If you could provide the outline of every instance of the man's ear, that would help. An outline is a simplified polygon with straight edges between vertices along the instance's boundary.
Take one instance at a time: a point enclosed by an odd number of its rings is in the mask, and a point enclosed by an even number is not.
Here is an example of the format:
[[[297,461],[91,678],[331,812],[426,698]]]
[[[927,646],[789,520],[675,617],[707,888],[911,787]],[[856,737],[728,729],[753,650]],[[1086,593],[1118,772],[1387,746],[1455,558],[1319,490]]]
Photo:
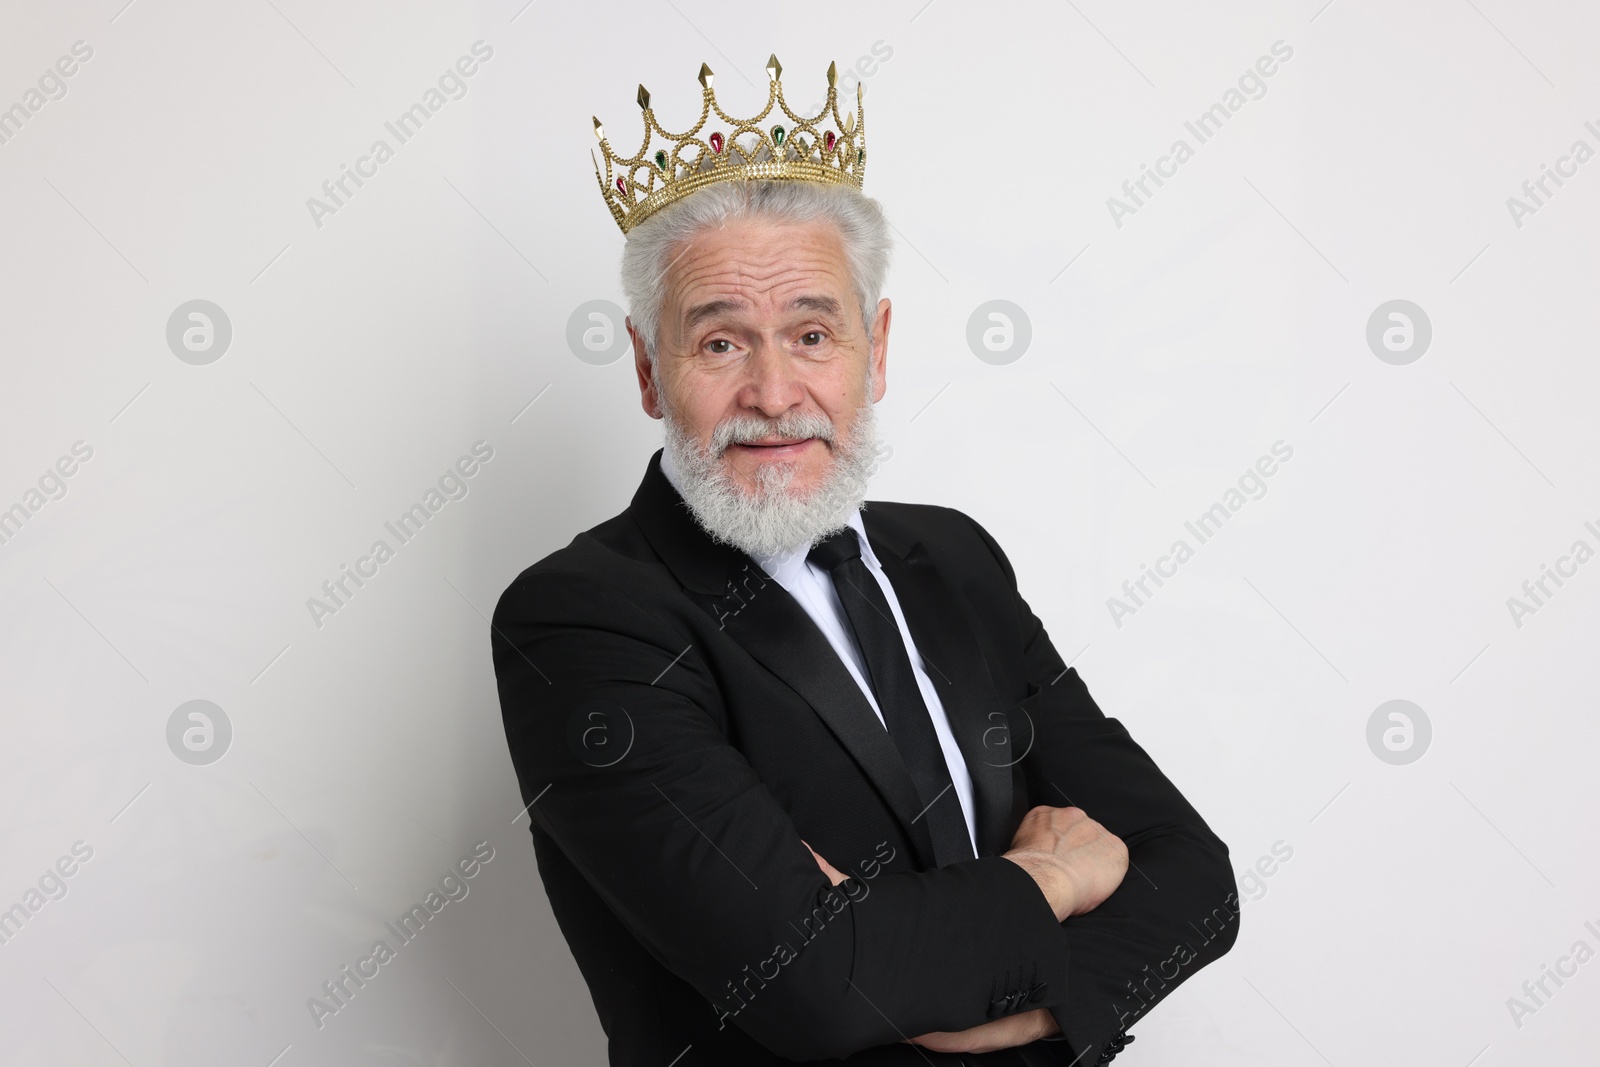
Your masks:
[[[873,340],[872,350],[869,356],[872,362],[875,384],[874,395],[871,399],[875,403],[881,400],[886,391],[886,359],[889,333],[892,317],[891,301],[886,298],[880,300],[874,319]]]
[[[652,418],[661,419],[661,398],[657,396],[651,372],[651,363],[645,341],[629,319],[624,320],[633,347],[636,376],[641,395],[641,407]]]

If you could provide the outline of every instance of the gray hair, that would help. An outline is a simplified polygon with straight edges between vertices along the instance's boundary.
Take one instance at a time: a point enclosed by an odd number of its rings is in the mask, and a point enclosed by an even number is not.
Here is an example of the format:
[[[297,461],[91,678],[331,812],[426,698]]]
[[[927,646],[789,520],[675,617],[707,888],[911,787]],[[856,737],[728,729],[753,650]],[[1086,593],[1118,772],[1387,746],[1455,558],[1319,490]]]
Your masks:
[[[670,256],[702,230],[720,227],[734,220],[757,217],[784,222],[831,221],[838,227],[869,344],[876,310],[886,278],[892,245],[888,223],[878,202],[853,187],[796,180],[720,181],[696,191],[642,222],[628,234],[621,266],[622,287],[633,327],[643,337],[652,365],[655,359]]]

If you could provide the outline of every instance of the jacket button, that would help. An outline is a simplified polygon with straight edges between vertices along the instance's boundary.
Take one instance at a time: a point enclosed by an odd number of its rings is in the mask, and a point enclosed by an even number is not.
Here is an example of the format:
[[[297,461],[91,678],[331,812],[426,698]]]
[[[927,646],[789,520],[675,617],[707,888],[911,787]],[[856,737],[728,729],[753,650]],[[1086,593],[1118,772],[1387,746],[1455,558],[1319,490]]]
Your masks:
[[[1110,1064],[1117,1054],[1128,1044],[1135,1040],[1135,1036],[1124,1033],[1118,1033],[1108,1040],[1107,1044],[1096,1061],[1097,1067],[1101,1065]]]

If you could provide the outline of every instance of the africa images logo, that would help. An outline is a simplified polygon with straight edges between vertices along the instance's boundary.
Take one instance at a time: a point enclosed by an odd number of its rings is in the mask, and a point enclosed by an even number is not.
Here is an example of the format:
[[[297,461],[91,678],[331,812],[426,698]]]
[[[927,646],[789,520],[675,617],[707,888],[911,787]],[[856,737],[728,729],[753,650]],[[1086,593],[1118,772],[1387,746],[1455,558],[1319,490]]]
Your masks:
[[[393,521],[386,521],[383,526],[396,541],[394,547],[384,538],[375,539],[367,554],[356,558],[353,565],[341,564],[339,575],[323,582],[321,590],[325,598],[307,597],[306,605],[313,625],[320,631],[326,618],[335,615],[349,604],[355,594],[380,573],[382,567],[396,557],[397,549],[412,542],[430,521],[450,502],[464,499],[470,491],[470,481],[495,456],[493,445],[480,439],[472,445],[471,455],[463,455],[439,477],[436,487],[430,486],[421,497]]]
[[[383,968],[397,958],[399,950],[414,941],[428,924],[442,913],[448,904],[465,900],[471,891],[469,884],[497,854],[491,844],[486,840],[477,843],[470,854],[461,858],[438,879],[437,888],[430,888],[421,902],[415,903],[395,921],[383,924],[396,941],[393,947],[386,938],[375,939],[367,955],[358,958],[353,965],[342,965],[335,977],[322,982],[322,996],[307,997],[306,1005],[318,1030],[324,1028],[327,1019],[347,1007],[356,995],[383,972]]]
[[[409,142],[450,101],[462,99],[469,93],[468,82],[494,54],[494,48],[481,39],[471,45],[471,55],[462,55],[437,78],[437,85],[426,89],[419,100],[383,126],[395,140],[393,147],[384,137],[374,140],[367,153],[357,157],[353,168],[341,163],[339,176],[322,182],[321,197],[314,195],[306,199],[306,207],[316,228],[321,229],[327,216],[336,215],[369,180],[377,176],[381,166],[395,157],[398,148]]]
[[[1184,523],[1184,528],[1195,539],[1195,546],[1182,536],[1175,540],[1167,553],[1156,558],[1154,568],[1141,562],[1139,577],[1123,581],[1122,596],[1107,597],[1106,605],[1115,626],[1120,630],[1126,617],[1137,614],[1166,582],[1178,575],[1180,567],[1194,557],[1198,546],[1202,546],[1212,539],[1232,516],[1238,513],[1250,502],[1265,497],[1269,489],[1267,480],[1295,455],[1293,447],[1281,439],[1271,445],[1270,455],[1262,455],[1240,475],[1235,486],[1224,491],[1219,502],[1212,504],[1195,519]]]

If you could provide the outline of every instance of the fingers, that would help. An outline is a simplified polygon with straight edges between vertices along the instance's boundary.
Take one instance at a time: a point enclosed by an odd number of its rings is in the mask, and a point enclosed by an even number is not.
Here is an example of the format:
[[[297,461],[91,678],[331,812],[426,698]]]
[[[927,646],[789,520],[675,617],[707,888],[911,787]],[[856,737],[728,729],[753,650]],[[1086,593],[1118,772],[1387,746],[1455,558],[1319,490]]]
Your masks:
[[[907,1039],[906,1043],[920,1046],[936,1052],[979,1054],[1026,1044],[1060,1030],[1046,1009],[1036,1009],[1032,1011],[991,1021],[964,1031],[952,1032],[934,1032]]]
[[[1066,917],[1085,913],[1099,906],[1122,882],[1129,865],[1127,844],[1079,808],[1040,805],[1027,812],[1013,839],[1011,855],[1034,876],[1059,916]],[[1059,876],[1030,867],[1036,855]]]
[[[1041,805],[1033,808],[1025,815],[1013,838],[1012,847],[1041,847],[1048,851],[1057,840],[1063,840],[1071,847],[1084,843],[1102,834],[1114,837],[1100,824],[1091,818],[1079,807],[1056,807]]]
[[[808,843],[802,840],[805,845],[822,872],[830,881],[833,886],[837,886],[846,880],[847,876],[835,868],[815,851]]]

